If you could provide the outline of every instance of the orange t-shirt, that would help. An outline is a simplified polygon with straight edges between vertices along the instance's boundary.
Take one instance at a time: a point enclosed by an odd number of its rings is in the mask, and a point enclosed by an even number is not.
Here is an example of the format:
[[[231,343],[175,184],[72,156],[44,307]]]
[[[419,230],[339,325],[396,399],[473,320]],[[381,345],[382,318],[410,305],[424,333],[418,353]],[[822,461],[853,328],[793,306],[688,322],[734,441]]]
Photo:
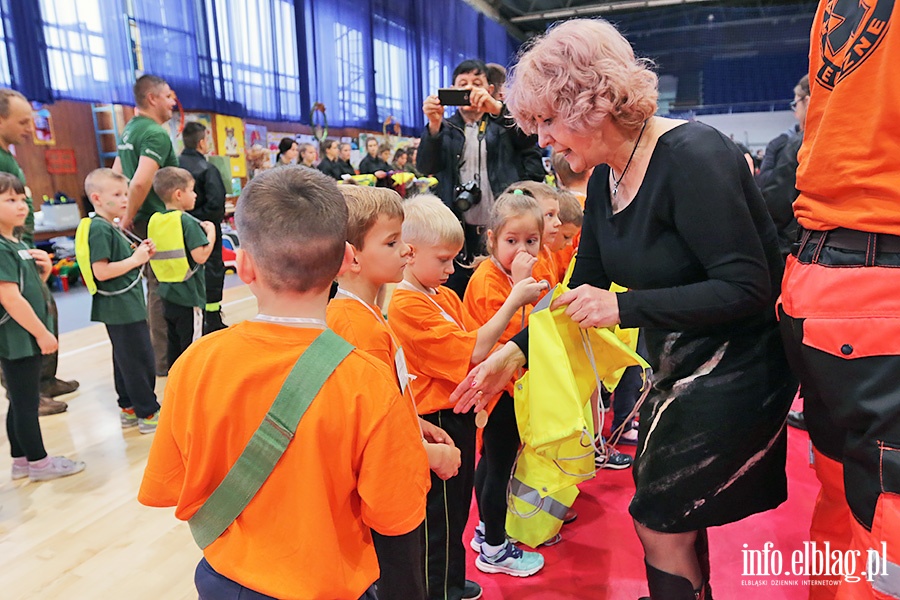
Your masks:
[[[533,278],[538,281],[544,280],[548,281],[550,285],[550,290],[560,282],[558,275],[558,268],[554,257],[554,253],[550,251],[549,247],[543,245],[538,256],[538,260],[533,269]],[[544,292],[540,295],[542,297],[548,292]]]
[[[429,478],[427,458],[417,429],[396,403],[405,403],[384,363],[355,349],[328,379],[298,426],[296,436],[261,489],[227,530],[203,552],[215,571],[249,588],[279,598],[317,599],[358,598],[378,578],[379,570],[369,528],[387,535],[403,535],[423,522]],[[175,517],[186,521],[195,513],[224,478],[263,419],[296,360],[321,331],[259,322],[245,322],[195,341],[171,370],[161,413],[137,500],[148,506],[176,506]]]
[[[432,295],[398,286],[391,299],[388,309],[388,320],[392,330],[404,349],[410,373],[416,377],[411,383],[419,414],[423,415],[454,407],[448,398],[456,387],[467,375],[471,366],[470,361],[477,339],[477,327],[467,313],[455,292],[442,286]]]
[[[568,267],[577,250],[579,243],[580,243],[581,231],[579,231],[573,238],[571,244],[553,253],[554,260],[556,264],[558,277],[557,282],[562,282],[565,278]]]
[[[326,315],[326,320],[329,327],[357,348],[370,354],[377,359],[385,363],[394,374],[399,387],[405,390],[404,396],[407,400],[405,404],[408,413],[418,426],[418,416],[410,391],[409,381],[399,381],[400,375],[397,371],[395,359],[400,347],[399,343],[394,337],[388,325],[375,307],[370,309],[360,301],[339,295],[329,302]]]
[[[900,235],[900,78],[896,73],[900,62],[900,4],[889,0],[872,0],[864,4],[831,2],[821,0],[813,23],[809,74],[811,91],[802,146],[798,156],[799,163],[796,185],[801,194],[793,205],[799,223],[808,229],[825,230],[841,227],[870,232]],[[848,14],[842,14],[844,4],[848,4]]]
[[[467,312],[479,327],[487,323],[500,309],[509,296],[512,290],[512,280],[492,259],[482,261],[475,270],[467,286],[463,304]],[[522,309],[520,309],[512,318],[498,341],[499,344],[504,344],[521,331],[523,327]],[[525,320],[523,324],[527,325],[527,318],[534,306],[529,304],[525,306]]]

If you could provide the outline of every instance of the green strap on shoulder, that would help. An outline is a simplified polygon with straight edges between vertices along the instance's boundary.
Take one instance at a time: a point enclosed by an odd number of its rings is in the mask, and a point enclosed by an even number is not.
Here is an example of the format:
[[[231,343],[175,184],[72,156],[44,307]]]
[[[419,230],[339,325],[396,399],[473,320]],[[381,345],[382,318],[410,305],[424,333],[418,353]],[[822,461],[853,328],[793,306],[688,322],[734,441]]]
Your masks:
[[[227,475],[202,506],[188,521],[195,541],[203,549],[217,539],[231,524],[251,501],[273,470],[292,439],[300,420],[327,379],[353,349],[352,345],[327,328],[312,343],[296,362],[262,422]]]

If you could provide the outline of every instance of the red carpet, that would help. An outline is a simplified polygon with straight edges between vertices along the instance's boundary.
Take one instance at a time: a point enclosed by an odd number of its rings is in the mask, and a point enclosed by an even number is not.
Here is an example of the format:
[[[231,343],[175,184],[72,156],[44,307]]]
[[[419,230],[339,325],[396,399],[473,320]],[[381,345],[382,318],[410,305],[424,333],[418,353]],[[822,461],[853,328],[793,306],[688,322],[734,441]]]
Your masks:
[[[584,484],[573,508],[578,512],[578,519],[562,529],[563,542],[540,550],[546,561],[544,569],[532,577],[520,579],[502,575],[486,575],[475,569],[473,551],[467,577],[483,585],[485,599],[550,600],[574,598],[620,600],[635,600],[647,593],[641,548],[626,510],[634,488],[630,469],[621,471],[601,470],[595,479]],[[783,556],[785,568],[790,568],[791,554],[807,540],[810,517],[819,485],[808,463],[808,434],[788,427],[788,500],[775,510],[750,517],[741,522],[709,530],[712,571],[712,586],[715,600],[798,600],[807,598],[808,588],[803,578],[790,576],[748,577],[742,575],[742,551],[745,543],[749,549],[761,550],[767,541]],[[474,506],[465,540],[467,546],[478,517]]]

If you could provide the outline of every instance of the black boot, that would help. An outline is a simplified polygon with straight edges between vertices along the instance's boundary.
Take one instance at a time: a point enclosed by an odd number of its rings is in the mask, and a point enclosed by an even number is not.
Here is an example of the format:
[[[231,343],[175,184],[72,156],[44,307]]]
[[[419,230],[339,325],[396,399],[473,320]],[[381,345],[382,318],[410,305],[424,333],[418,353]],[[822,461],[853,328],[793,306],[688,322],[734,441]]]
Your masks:
[[[645,561],[645,565],[650,596],[644,600],[707,600],[703,588],[695,590],[688,579],[659,570]]]
[[[204,335],[223,329],[227,328],[222,319],[222,314],[220,310],[218,311],[205,311],[204,314],[203,333]]]

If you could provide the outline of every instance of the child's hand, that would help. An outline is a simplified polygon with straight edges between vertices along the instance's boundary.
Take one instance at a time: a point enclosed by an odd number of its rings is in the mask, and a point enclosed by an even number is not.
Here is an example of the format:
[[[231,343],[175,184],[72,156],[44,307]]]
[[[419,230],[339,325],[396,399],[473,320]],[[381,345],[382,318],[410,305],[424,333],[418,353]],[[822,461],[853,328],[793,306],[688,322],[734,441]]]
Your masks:
[[[426,443],[425,446],[430,469],[443,480],[446,480],[457,475],[461,462],[460,450],[458,448],[444,444],[436,444]]]
[[[511,264],[511,273],[514,284],[528,277],[532,276],[533,269],[536,264],[538,259],[523,249],[517,252]]]
[[[142,265],[148,262],[155,251],[155,248],[150,240],[145,240],[134,250],[133,256],[138,262],[138,264]]]
[[[215,227],[213,223],[209,221],[202,221],[200,224],[205,233],[209,236],[215,236]]]
[[[58,350],[58,339],[49,331],[44,331],[46,332],[36,338],[36,340],[43,355],[52,354]]]
[[[542,293],[548,289],[548,284],[544,281],[538,282],[532,277],[527,277],[514,285],[509,297],[518,306],[522,306],[536,302]]]
[[[446,432],[441,428],[421,418],[419,418],[421,429],[425,440],[434,444],[445,444],[451,446],[455,446],[454,442]]]
[[[41,276],[46,280],[52,270],[52,261],[48,253],[42,250],[34,249],[29,249],[28,251],[35,261],[35,263],[39,269]]]

